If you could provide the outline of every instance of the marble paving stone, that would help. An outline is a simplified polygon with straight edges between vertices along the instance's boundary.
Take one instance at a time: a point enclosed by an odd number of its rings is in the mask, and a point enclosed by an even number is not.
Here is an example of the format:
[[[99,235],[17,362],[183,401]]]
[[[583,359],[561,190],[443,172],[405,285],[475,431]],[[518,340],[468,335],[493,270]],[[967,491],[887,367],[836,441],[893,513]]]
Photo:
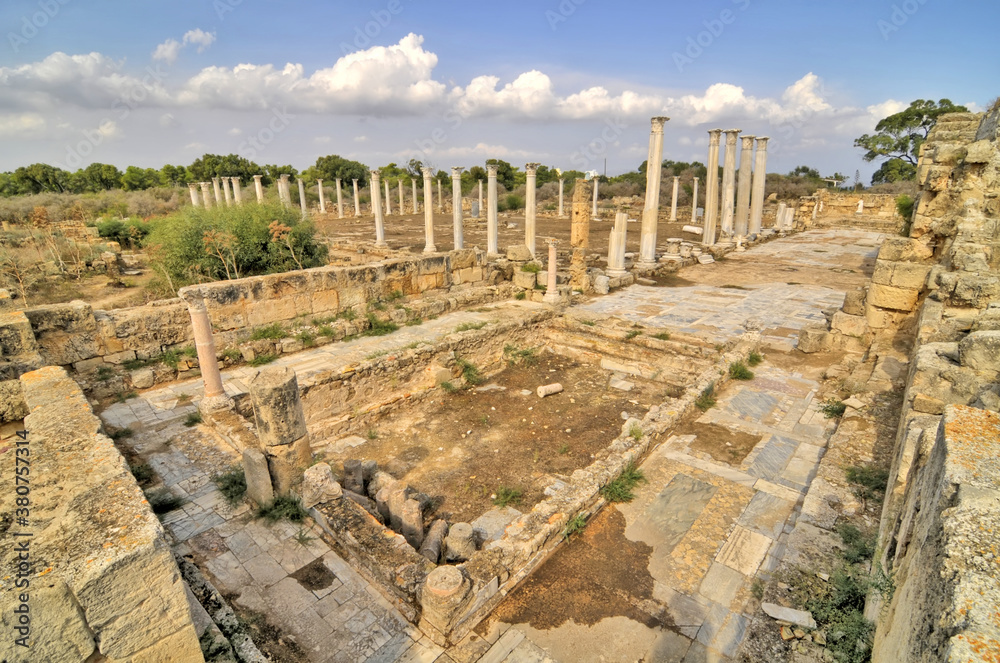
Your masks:
[[[780,536],[785,523],[795,503],[763,491],[759,491],[754,496],[737,521],[737,524],[751,531],[776,539]]]
[[[706,598],[716,603],[729,606],[747,579],[742,573],[717,562],[713,562],[700,587],[699,593]]]
[[[223,591],[238,592],[243,588],[251,584],[253,579],[232,552],[227,552],[207,562],[206,567],[219,583]]]
[[[756,456],[750,466],[745,469],[746,473],[754,477],[772,480],[779,476],[794,453],[799,443],[795,440],[773,435]]]
[[[288,575],[277,562],[267,553],[261,553],[261,554],[244,563],[244,567],[249,574],[253,577],[254,581],[265,587],[269,586],[278,582]]]
[[[703,624],[708,614],[711,604],[703,597],[692,597],[677,591],[662,583],[655,581],[653,593],[654,598],[662,603],[666,604],[674,626],[682,634],[689,638],[694,638]]]
[[[716,487],[684,474],[676,474],[645,511],[626,527],[626,536],[634,540],[653,541],[661,554],[668,554],[681,540],[701,514],[716,492]]]
[[[772,543],[772,539],[740,526],[736,526],[717,556],[715,560],[747,576],[754,575]]]

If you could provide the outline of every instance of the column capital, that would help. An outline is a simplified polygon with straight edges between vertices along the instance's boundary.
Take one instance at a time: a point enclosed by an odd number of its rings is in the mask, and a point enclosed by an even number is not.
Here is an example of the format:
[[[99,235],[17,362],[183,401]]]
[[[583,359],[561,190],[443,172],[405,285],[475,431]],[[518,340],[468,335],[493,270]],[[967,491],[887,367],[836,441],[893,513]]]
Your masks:
[[[754,144],[755,136],[751,135],[741,135],[742,145],[742,149],[752,149]]]
[[[494,178],[498,175],[498,165],[487,165],[486,168],[488,176]]]
[[[370,170],[370,180],[377,183],[380,182],[380,172],[376,170],[372,170],[371,172]]]
[[[257,174],[259,175],[254,175],[253,178],[254,180],[259,181],[262,179],[263,175]]]
[[[740,131],[739,129],[730,129],[723,132],[726,134],[726,142],[727,146],[735,146],[737,140],[739,135]]]
[[[360,180],[356,179],[352,179],[353,183],[357,184],[356,183]]]
[[[721,129],[713,129],[708,131],[710,139],[710,145],[718,145],[719,143],[721,134],[723,130]]]
[[[198,185],[195,183],[188,183],[189,190],[190,189],[196,189]]]
[[[542,164],[535,162],[531,162],[526,164],[525,169],[526,167],[526,174],[534,176],[537,172],[537,168]]]
[[[693,177],[693,181],[697,182],[698,180],[699,182],[699,177],[695,176]]]
[[[464,167],[452,167],[451,169],[452,173],[452,177],[453,179],[458,178],[460,178],[461,174],[464,169]]]
[[[680,176],[673,176],[673,178],[674,182],[678,182],[680,178]]]
[[[281,180],[287,182],[290,176],[289,174],[281,174],[279,178]]]
[[[654,133],[663,133],[664,124],[670,120],[670,117],[661,116],[651,117],[651,131]]]
[[[560,240],[553,238],[548,238],[547,237],[546,242],[550,247],[558,247],[560,243]]]
[[[433,173],[432,172],[431,168],[426,166],[421,168],[421,171],[424,179],[426,179],[431,178]]]
[[[766,150],[768,141],[769,141],[769,136],[760,136],[756,137],[757,145],[757,150]]]
[[[322,185],[323,179],[317,179],[318,184],[321,185]]]

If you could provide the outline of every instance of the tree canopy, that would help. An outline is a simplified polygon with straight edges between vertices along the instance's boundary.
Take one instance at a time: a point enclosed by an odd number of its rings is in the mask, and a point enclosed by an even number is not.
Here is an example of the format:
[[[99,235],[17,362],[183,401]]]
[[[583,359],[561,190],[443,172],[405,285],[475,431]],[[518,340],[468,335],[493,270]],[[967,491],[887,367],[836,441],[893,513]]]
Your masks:
[[[318,158],[315,164],[303,172],[303,179],[323,179],[332,182],[340,178],[349,184],[354,179],[359,180],[359,186],[365,187],[369,178],[369,170],[367,166],[359,162],[347,159],[337,155],[326,155]]]

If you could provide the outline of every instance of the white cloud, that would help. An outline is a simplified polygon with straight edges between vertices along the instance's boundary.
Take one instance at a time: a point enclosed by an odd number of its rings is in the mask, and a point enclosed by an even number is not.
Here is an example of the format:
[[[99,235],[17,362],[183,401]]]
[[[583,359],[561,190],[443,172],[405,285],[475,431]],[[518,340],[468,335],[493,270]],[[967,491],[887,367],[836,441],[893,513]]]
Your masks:
[[[184,146],[184,149],[189,151],[202,152],[208,149],[208,146],[204,143],[196,141]]]
[[[433,150],[428,153],[436,155],[434,156],[463,158],[480,156],[505,159],[514,158],[544,158],[546,155],[536,150],[525,150],[513,149],[503,145],[492,145],[481,142],[471,147],[458,146],[441,150]]]
[[[359,135],[354,138],[355,143],[356,142],[362,143],[368,141],[368,137],[364,135]]]
[[[203,53],[216,39],[215,33],[209,33],[196,28],[184,34],[180,42],[174,39],[168,39],[156,47],[152,54],[152,59],[166,62],[166,64],[171,65],[176,61],[182,49],[189,44],[196,44],[198,53]]]
[[[184,34],[183,39],[184,44],[196,44],[198,54],[203,53],[216,39],[216,34],[204,32],[200,29],[194,29]]]
[[[183,44],[173,39],[168,39],[156,47],[152,54],[152,59],[164,61],[169,65],[174,63],[177,59]]]
[[[99,134],[105,138],[117,138],[123,136],[121,129],[115,121],[107,120],[102,123],[97,129]]]
[[[164,128],[174,128],[179,127],[181,123],[177,120],[173,114],[169,113],[165,113],[159,117],[159,125]]]
[[[233,136],[239,136],[243,133],[241,129],[237,127],[232,127],[227,133],[228,135]]]
[[[36,138],[43,136],[46,125],[46,119],[38,113],[21,113],[19,114],[0,114],[0,137],[14,139]]]

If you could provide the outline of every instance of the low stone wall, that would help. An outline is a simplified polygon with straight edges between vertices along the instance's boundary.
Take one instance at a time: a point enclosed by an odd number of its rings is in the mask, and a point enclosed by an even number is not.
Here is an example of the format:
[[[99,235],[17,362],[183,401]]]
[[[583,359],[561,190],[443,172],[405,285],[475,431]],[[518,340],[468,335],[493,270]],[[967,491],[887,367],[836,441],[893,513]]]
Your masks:
[[[20,377],[30,414],[25,418],[26,439],[11,441],[9,470],[0,477],[2,512],[27,518],[27,523],[16,522],[6,531],[0,559],[7,574],[0,597],[0,615],[6,636],[0,642],[0,660],[67,661],[111,660],[116,661],[203,661],[184,586],[160,524],[112,441],[100,433],[101,425],[79,387],[62,368],[45,367]],[[26,625],[21,615],[28,615],[31,631],[18,633],[17,627]],[[27,637],[28,649],[18,646],[15,637]],[[15,486],[15,455],[19,477]]]
[[[859,217],[863,219],[893,219],[899,217],[896,205],[896,196],[892,194],[885,194],[832,192],[828,189],[819,189],[814,196],[809,198],[813,199],[818,207],[816,216],[817,220],[830,217]],[[858,204],[863,202],[862,214],[858,214]],[[807,213],[812,216],[812,210],[810,206]]]

